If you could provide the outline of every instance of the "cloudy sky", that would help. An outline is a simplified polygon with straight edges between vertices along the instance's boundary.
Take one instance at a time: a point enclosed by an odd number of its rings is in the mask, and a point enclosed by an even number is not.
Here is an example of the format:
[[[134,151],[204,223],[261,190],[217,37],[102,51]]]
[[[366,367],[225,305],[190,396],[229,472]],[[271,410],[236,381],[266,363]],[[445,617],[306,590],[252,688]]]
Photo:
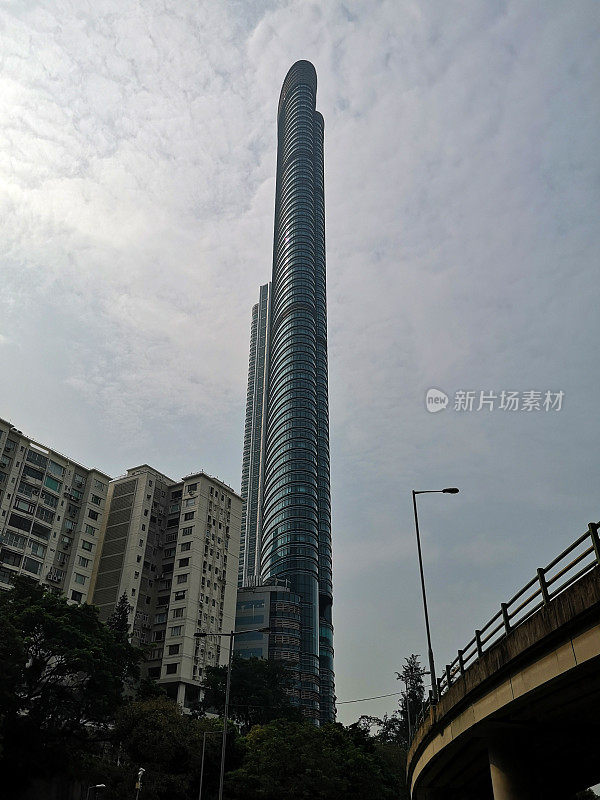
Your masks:
[[[598,420],[600,5],[596,0],[530,2],[522,0],[287,2],[108,0],[84,2],[12,0],[1,10],[0,145],[0,414],[29,435],[113,476],[146,461],[175,478],[202,467],[239,490],[250,311],[271,271],[277,102],[285,72],[299,57],[313,61],[318,73],[318,107],[325,117],[331,425],[337,695],[342,701],[400,691],[394,672],[409,653],[426,654],[410,491],[457,485],[461,494],[421,497],[420,510],[434,649],[443,666],[509,596],[600,516]],[[561,409],[510,412],[499,408],[501,391],[565,392]],[[338,707],[342,722],[395,709],[396,697]],[[448,408],[433,415],[425,409],[425,393],[432,386],[449,394]],[[454,411],[455,392],[474,391],[473,411]],[[477,410],[481,391],[497,393],[493,410]]]

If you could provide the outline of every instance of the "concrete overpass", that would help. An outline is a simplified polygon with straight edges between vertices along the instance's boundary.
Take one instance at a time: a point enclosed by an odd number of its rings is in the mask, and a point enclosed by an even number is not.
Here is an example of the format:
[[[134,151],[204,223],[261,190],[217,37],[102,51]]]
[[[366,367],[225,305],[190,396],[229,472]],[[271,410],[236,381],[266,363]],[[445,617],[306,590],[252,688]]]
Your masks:
[[[440,693],[439,703],[428,708],[415,733],[408,755],[407,774],[413,800],[566,800],[576,792],[600,781],[600,543],[597,524],[591,522],[587,531],[521,590],[482,628],[437,681]]]

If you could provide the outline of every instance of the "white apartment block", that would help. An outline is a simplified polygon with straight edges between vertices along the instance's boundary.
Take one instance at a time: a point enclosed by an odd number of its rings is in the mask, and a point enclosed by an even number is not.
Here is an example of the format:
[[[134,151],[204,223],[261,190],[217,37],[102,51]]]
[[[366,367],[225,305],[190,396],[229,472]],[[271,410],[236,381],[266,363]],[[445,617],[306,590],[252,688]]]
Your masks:
[[[9,589],[14,575],[22,574],[65,594],[70,602],[88,602],[91,598],[90,589],[95,566],[99,557],[99,541],[110,477],[97,469],[89,469],[52,449],[29,438],[7,421],[0,418],[0,589]]]
[[[229,486],[202,471],[176,482],[149,466],[144,465],[128,470],[126,475],[111,482],[108,489],[107,512],[100,535],[102,551],[93,590],[93,601],[100,609],[100,617],[106,621],[124,593],[132,607],[130,618],[133,644],[148,646],[148,659],[143,668],[147,676],[157,680],[183,707],[190,707],[198,698],[206,665],[227,664],[228,639],[217,637],[199,638],[197,632],[227,633],[235,629],[236,596],[240,538],[242,499]]]

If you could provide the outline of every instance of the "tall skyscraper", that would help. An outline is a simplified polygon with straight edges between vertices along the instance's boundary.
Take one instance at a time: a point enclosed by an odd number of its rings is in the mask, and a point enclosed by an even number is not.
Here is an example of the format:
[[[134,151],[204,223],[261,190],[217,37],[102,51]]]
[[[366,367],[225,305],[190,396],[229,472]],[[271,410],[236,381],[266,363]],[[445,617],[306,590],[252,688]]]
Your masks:
[[[301,599],[300,674],[299,698],[304,714],[318,722],[335,719],[334,697],[329,449],[324,189],[323,116],[315,110],[317,81],[314,66],[305,60],[292,65],[283,84],[278,107],[278,140],[272,285],[261,287],[259,303],[253,309],[246,421],[242,475],[242,496],[244,500],[242,572],[238,583],[247,586],[275,579],[283,581]]]

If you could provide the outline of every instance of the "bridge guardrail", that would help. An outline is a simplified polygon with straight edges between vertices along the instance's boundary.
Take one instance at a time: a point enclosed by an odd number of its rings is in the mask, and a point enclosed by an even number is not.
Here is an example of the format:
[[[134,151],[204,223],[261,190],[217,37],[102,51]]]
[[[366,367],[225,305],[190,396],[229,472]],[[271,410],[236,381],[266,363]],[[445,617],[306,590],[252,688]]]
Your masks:
[[[500,610],[480,629],[476,629],[474,636],[463,649],[459,650],[456,658],[446,666],[443,675],[435,678],[440,697],[488,650],[513,630],[527,620],[542,607],[549,604],[555,597],[600,563],[600,537],[598,531],[600,523],[589,523],[588,530],[545,567],[537,569],[537,574],[507,602],[500,604]],[[414,732],[418,729],[432,701],[424,704],[421,714],[417,717]]]

